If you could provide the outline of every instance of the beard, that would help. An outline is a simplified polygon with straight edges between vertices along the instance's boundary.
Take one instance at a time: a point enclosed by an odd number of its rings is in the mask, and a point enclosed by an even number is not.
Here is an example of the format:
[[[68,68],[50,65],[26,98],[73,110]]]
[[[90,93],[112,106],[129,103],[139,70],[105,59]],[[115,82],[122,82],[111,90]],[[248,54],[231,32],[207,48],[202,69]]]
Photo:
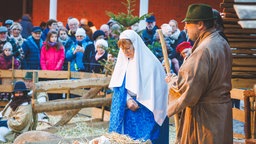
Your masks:
[[[14,96],[12,99],[11,104],[10,102],[10,107],[11,107],[14,112],[17,108],[18,107],[23,103],[26,102],[30,103],[31,99],[31,98],[26,95],[22,96]]]

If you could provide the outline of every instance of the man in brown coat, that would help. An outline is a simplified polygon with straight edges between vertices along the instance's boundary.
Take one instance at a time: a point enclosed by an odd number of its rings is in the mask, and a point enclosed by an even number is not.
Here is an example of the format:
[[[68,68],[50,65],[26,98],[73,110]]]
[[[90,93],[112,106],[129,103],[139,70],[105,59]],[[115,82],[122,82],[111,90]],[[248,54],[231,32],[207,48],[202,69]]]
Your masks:
[[[184,22],[188,33],[189,39],[195,41],[191,54],[182,65],[177,76],[170,76],[166,78],[173,93],[180,96],[169,100],[168,111],[168,117],[172,116],[177,113],[181,112],[180,119],[180,125],[177,137],[177,143],[184,144],[233,144],[232,117],[232,105],[230,96],[231,84],[232,55],[231,52],[230,47],[225,39],[218,33],[214,27],[214,19],[212,9],[209,5],[201,4],[193,4],[189,6]]]

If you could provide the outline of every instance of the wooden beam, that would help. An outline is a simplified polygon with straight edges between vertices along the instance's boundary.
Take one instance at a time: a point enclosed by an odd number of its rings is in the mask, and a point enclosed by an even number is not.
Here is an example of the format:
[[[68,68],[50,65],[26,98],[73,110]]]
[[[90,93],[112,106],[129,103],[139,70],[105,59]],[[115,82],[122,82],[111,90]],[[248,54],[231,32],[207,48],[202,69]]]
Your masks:
[[[112,98],[97,98],[93,99],[89,99],[71,100],[73,99],[58,101],[59,102],[51,101],[45,103],[35,104],[34,107],[33,111],[37,113],[42,112],[48,112],[64,110],[79,109],[87,107],[95,107],[104,106],[108,106],[111,104]]]
[[[256,39],[256,36],[255,35],[245,34],[227,34],[229,33],[225,34],[227,37],[228,38],[237,38],[250,39]]]
[[[248,4],[256,4],[256,2],[248,2],[240,0],[241,1],[235,0],[223,0],[223,3],[237,3],[241,4],[239,3],[243,4],[245,3]]]
[[[220,6],[222,8],[233,8],[234,3],[221,3]]]
[[[236,28],[240,29],[243,28],[238,24],[224,24],[224,28],[226,29],[230,29],[233,28],[238,29]]]
[[[232,87],[235,88],[252,88],[255,83],[256,83],[256,79],[247,79],[235,78],[233,79],[232,80]]]
[[[233,115],[233,119],[237,120],[241,122],[245,123],[245,112],[242,110],[236,108],[232,108]]]
[[[226,28],[225,30],[224,28],[224,33],[227,34],[256,34],[256,29],[238,29],[240,28],[234,29],[235,28],[230,29]]]
[[[242,89],[234,88],[230,91],[231,94],[231,98],[234,99],[244,100],[244,90]]]
[[[224,8],[223,11],[225,13],[235,13],[235,12],[234,8]]]
[[[97,78],[83,79],[67,80],[49,81],[40,82],[35,84],[35,88],[37,92],[40,91],[56,90],[67,89],[83,88],[98,87],[104,87],[108,86],[108,85],[110,81],[110,77],[106,77],[104,78]]]
[[[0,92],[12,92],[13,90],[13,89],[12,85],[0,85]]]
[[[254,58],[233,58],[233,65],[236,66],[249,66],[256,67],[256,57]]]
[[[236,13],[224,13],[224,17],[222,18],[233,18],[237,19],[238,17]]]
[[[233,0],[223,0],[224,3],[233,3],[235,1]]]
[[[38,72],[38,76],[39,78],[60,79],[68,79],[69,77],[69,72],[67,71],[55,71],[37,70],[14,70],[14,78],[24,78],[27,71],[28,72]],[[105,77],[105,75],[103,74],[88,73],[84,72],[71,72],[71,78],[98,78]],[[0,78],[11,78],[12,76],[12,70],[0,70]]]
[[[256,5],[256,3],[254,2],[237,2],[233,3],[235,2],[232,2],[228,3],[221,3],[220,6],[222,8],[233,8],[234,3],[235,4],[244,5],[254,5],[252,4]]]
[[[41,78],[54,79],[58,78],[56,79],[68,79],[68,75],[69,75],[68,71],[56,71],[44,70],[40,70],[42,71],[38,71],[38,77]]]
[[[246,48],[244,49],[248,48],[246,49],[250,48],[248,49],[254,49],[256,46],[256,41],[252,42],[238,42],[234,41],[236,42],[232,41],[230,42],[229,43],[231,48]]]
[[[228,41],[231,42],[255,42],[255,39],[251,39],[237,38],[228,38]]]
[[[232,50],[232,53],[237,54],[246,54],[250,55],[255,54],[256,51],[255,50],[247,49],[239,49],[235,50]]]
[[[82,72],[71,72],[71,78],[101,78],[106,76],[103,74],[90,73]]]
[[[69,122],[73,117],[74,116],[82,109],[73,109],[75,110],[70,110],[66,111],[66,112],[63,116],[62,114],[62,118],[54,125],[57,126],[62,126]],[[84,99],[86,99],[91,98],[96,96],[97,94],[102,88],[98,87],[93,87],[95,88],[91,88],[86,94],[81,97]]]
[[[237,78],[252,79],[256,79],[256,73],[254,72],[232,72],[232,78]]]
[[[239,67],[233,66],[232,69],[233,72],[256,72],[256,67]]]

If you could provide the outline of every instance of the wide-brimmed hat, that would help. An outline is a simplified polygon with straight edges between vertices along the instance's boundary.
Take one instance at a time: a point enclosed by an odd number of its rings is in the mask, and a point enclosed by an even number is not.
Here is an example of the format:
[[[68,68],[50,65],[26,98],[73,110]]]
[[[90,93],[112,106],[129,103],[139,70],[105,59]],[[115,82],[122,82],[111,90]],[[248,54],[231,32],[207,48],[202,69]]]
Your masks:
[[[206,4],[191,4],[188,8],[185,19],[181,22],[189,22],[198,21],[209,20],[214,19],[212,8],[212,7]]]
[[[28,89],[26,87],[25,83],[22,81],[17,81],[14,86],[13,92],[22,91],[23,92],[24,91],[28,91]]]

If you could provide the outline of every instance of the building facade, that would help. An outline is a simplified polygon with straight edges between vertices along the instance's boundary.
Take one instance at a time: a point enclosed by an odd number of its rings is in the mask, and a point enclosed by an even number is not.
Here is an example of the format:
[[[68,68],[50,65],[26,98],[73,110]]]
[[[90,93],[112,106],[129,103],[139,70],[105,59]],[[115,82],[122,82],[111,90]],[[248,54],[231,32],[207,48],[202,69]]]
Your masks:
[[[65,25],[67,21],[67,18],[71,16],[79,19],[83,18],[87,18],[88,20],[93,22],[96,27],[99,28],[101,24],[107,23],[110,17],[105,12],[110,11],[116,14],[120,12],[126,13],[126,8],[121,2],[126,3],[126,0],[54,0],[58,2],[56,8],[57,6],[56,16],[58,21],[62,21]],[[168,23],[170,19],[176,19],[179,23],[179,28],[183,30],[184,24],[180,23],[184,19],[188,5],[195,3],[205,3],[211,5],[214,9],[220,10],[220,4],[223,0],[211,0],[213,1],[205,0],[151,0],[147,0],[148,4],[148,13],[153,13],[156,17],[156,22],[158,26],[164,23]],[[14,9],[8,13],[2,12],[3,15],[0,18],[3,22],[4,19],[10,18],[16,21],[18,20],[17,17],[21,18],[22,14],[27,13],[31,14],[33,25],[39,25],[42,21],[46,21],[49,19],[50,5],[50,0],[22,0],[19,3],[20,7],[16,9],[16,13]],[[133,15],[139,15],[140,4],[144,5],[143,0],[136,0],[134,8]],[[11,10],[13,3],[18,2],[15,0],[3,0],[2,7],[4,6]]]

